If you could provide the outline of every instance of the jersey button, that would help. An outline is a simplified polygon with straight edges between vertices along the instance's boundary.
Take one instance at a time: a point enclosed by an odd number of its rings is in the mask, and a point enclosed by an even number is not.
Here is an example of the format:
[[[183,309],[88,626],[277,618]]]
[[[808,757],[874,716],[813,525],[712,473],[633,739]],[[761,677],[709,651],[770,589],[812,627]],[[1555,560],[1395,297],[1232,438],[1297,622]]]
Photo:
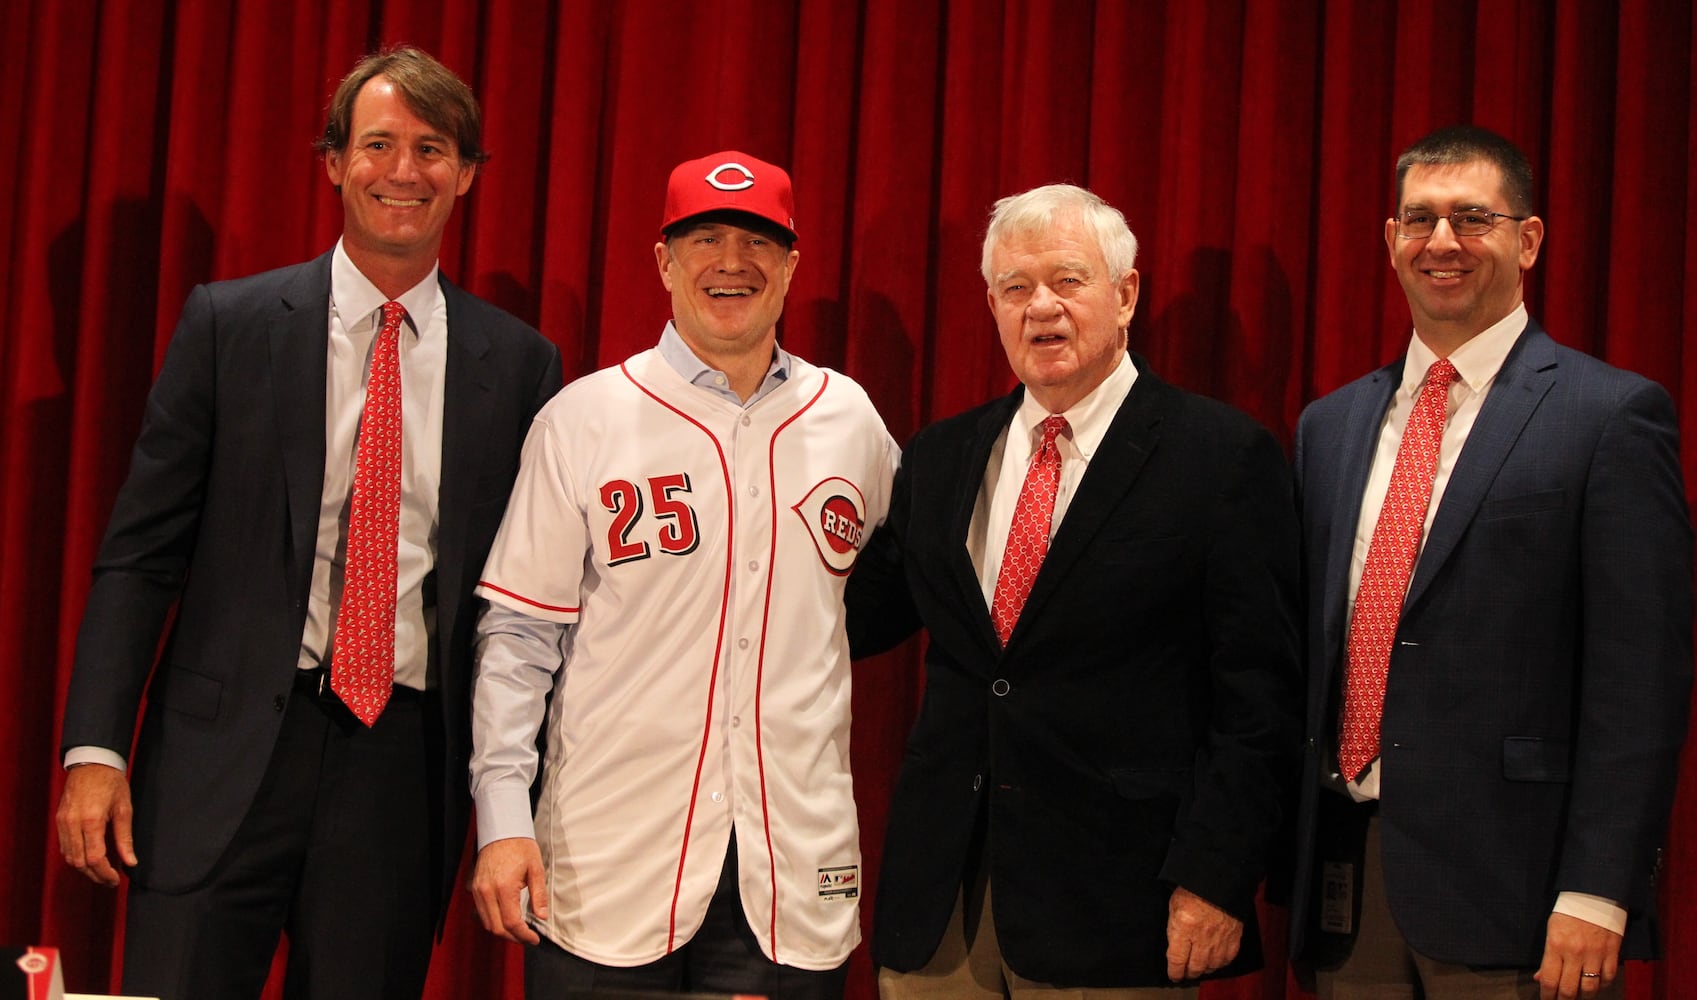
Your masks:
[[[738,639],[738,648],[746,650],[750,646],[749,640],[745,637]]]
[[[720,791],[715,791],[711,793],[711,800],[716,803],[722,802],[724,798],[724,794]]]
[[[741,423],[744,427],[751,425],[751,418],[745,414],[741,419]]]
[[[751,485],[748,489],[749,495],[753,497],[758,497],[760,492],[759,487],[755,485]]]
[[[751,560],[748,565],[749,571],[758,572],[760,564],[756,560]]]
[[[733,728],[740,727],[740,716],[733,716],[731,719],[731,724]]]

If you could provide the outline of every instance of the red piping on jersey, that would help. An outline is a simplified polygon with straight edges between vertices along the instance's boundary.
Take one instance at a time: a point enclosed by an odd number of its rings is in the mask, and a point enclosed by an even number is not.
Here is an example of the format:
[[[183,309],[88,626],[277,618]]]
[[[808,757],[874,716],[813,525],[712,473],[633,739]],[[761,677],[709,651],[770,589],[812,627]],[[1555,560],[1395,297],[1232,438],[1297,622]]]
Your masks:
[[[494,591],[534,607],[545,610],[566,613],[578,613],[580,609],[576,607],[554,606],[535,601],[484,580],[480,580],[478,586]]]
[[[779,435],[813,406],[823,394],[829,382],[829,374],[824,372],[820,389],[798,410],[775,428],[770,438],[768,459],[770,520],[772,527],[763,617],[757,661],[757,677],[755,697],[755,732],[763,827],[769,864],[769,883],[771,887],[771,919],[769,931],[769,943],[773,962],[779,961],[776,931],[778,908],[778,884],[775,868],[775,854],[772,847],[771,827],[764,769],[763,733],[761,708],[762,704],[764,659],[770,618],[771,597],[776,570],[778,527],[779,522],[776,481],[776,442]]]
[[[708,428],[640,383],[630,372],[625,362],[620,364],[621,373],[641,392],[702,431],[713,444],[718,455],[725,487],[727,524],[725,575],[713,665],[709,680],[706,715],[702,729],[702,738],[690,796],[674,885],[674,893],[669,912],[667,955],[675,949],[676,915],[695,808],[699,794],[701,774],[710,739],[716,683],[728,610],[728,600],[734,556],[735,495],[722,445]]]

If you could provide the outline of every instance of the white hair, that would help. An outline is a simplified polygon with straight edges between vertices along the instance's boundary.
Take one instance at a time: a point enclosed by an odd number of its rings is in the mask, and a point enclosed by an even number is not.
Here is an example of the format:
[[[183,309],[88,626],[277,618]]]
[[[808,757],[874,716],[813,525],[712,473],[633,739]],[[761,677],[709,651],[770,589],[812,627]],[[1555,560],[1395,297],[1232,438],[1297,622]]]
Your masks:
[[[1122,213],[1089,190],[1070,184],[1049,184],[1001,199],[994,204],[982,248],[981,271],[987,283],[992,282],[991,257],[996,245],[1010,236],[1039,233],[1053,225],[1058,218],[1074,214],[1095,237],[1113,281],[1121,280],[1134,269],[1138,243]]]

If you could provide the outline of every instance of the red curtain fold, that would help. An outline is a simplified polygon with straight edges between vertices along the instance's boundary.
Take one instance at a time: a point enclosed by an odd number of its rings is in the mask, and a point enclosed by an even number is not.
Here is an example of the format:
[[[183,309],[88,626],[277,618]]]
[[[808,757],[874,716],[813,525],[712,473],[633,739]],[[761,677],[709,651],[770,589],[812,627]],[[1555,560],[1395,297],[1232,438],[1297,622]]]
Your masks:
[[[233,5],[215,0],[16,0],[0,20],[0,131],[15,140],[0,158],[0,234],[7,252],[0,298],[0,678],[13,701],[0,741],[0,853],[0,940],[61,945],[73,989],[114,986],[120,895],[93,888],[63,866],[51,826],[58,791],[57,726],[93,554],[128,460],[144,397],[181,304],[194,283],[256,272],[322,253],[340,232],[340,209],[311,146],[333,85],[360,54],[385,43],[419,43],[461,73],[483,98],[490,161],[451,224],[441,263],[450,278],[535,323],[562,348],[569,377],[615,362],[653,342],[668,312],[652,255],[665,176],[674,162],[729,146],[790,166],[795,179],[801,259],[783,325],[788,348],[860,379],[898,438],[1011,387],[978,275],[981,226],[994,199],[1053,179],[1085,183],[1122,209],[1141,240],[1142,291],[1131,340],[1165,378],[1240,405],[1288,441],[1303,404],[1399,354],[1408,338],[1408,309],[1387,265],[1383,240],[1397,150],[1435,126],[1470,119],[1508,134],[1533,158],[1548,237],[1529,286],[1529,307],[1556,338],[1662,381],[1680,404],[1688,493],[1697,481],[1697,358],[1684,341],[1697,326],[1697,236],[1693,235],[1697,21],[1687,0],[1547,4],[1541,0],[1042,2],[1038,0],[727,0],[709,7],[658,0],[258,0]],[[922,685],[917,643],[856,668],[854,757],[868,884],[875,884],[888,797]],[[1662,877],[1665,962],[1629,968],[1629,996],[1674,999],[1697,974],[1697,757],[1688,746]],[[457,900],[432,973],[430,997],[520,996],[518,953],[479,931],[465,899]],[[1267,908],[1268,971],[1206,989],[1208,998],[1298,998],[1282,961],[1283,911]],[[855,956],[850,997],[874,995],[864,948]]]

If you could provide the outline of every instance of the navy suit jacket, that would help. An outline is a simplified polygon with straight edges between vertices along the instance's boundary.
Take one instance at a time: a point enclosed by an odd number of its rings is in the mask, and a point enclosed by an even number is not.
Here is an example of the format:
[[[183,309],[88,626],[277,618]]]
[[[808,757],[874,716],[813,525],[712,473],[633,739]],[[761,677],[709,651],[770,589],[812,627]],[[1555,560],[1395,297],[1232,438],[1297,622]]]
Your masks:
[[[1555,343],[1531,322],[1509,353],[1455,464],[1410,584],[1392,655],[1382,724],[1381,851],[1391,911],[1410,946],[1433,959],[1476,966],[1536,967],[1541,958],[1549,914],[1559,891],[1590,893],[1624,903],[1630,912],[1623,956],[1649,958],[1655,951],[1653,882],[1686,725],[1692,665],[1692,537],[1679,465],[1677,424],[1669,396],[1657,384]],[[1402,377],[1400,360],[1311,404],[1299,421],[1295,456],[1308,598],[1308,734],[1293,905],[1293,951],[1312,942],[1321,795],[1336,745],[1337,704],[1348,624],[1348,572],[1362,498],[1385,412]]]
[[[331,254],[313,261],[238,280],[197,286],[187,301],[146,407],[143,425],[99,555],[78,639],[61,744],[102,746],[129,756],[144,688],[148,706],[132,760],[138,883],[173,892],[203,881],[237,830],[268,765],[297,667],[316,542],[325,459],[326,368]],[[469,698],[474,585],[502,516],[530,418],[560,386],[559,352],[531,327],[443,280],[448,330],[435,582],[438,697],[427,698],[433,858],[439,863],[438,916],[450,896],[468,819]],[[176,616],[155,670],[160,637],[174,605]]]
[[[1023,390],[925,429],[908,446],[895,479],[890,514],[861,555],[847,591],[851,642],[862,656],[923,625],[929,630],[923,707],[908,743],[890,812],[873,923],[873,961],[898,970],[919,969],[936,951],[980,837],[999,943],[1010,967],[1029,979],[1068,986],[1164,985],[1168,897],[1179,884],[1246,921],[1242,953],[1221,975],[1247,971],[1261,962],[1253,904],[1300,748],[1296,520],[1283,452],[1268,432],[1238,410],[1166,385],[1136,358],[1139,373],[1070,502],[1006,649],[999,644],[965,540],[993,446],[1019,406]]]

